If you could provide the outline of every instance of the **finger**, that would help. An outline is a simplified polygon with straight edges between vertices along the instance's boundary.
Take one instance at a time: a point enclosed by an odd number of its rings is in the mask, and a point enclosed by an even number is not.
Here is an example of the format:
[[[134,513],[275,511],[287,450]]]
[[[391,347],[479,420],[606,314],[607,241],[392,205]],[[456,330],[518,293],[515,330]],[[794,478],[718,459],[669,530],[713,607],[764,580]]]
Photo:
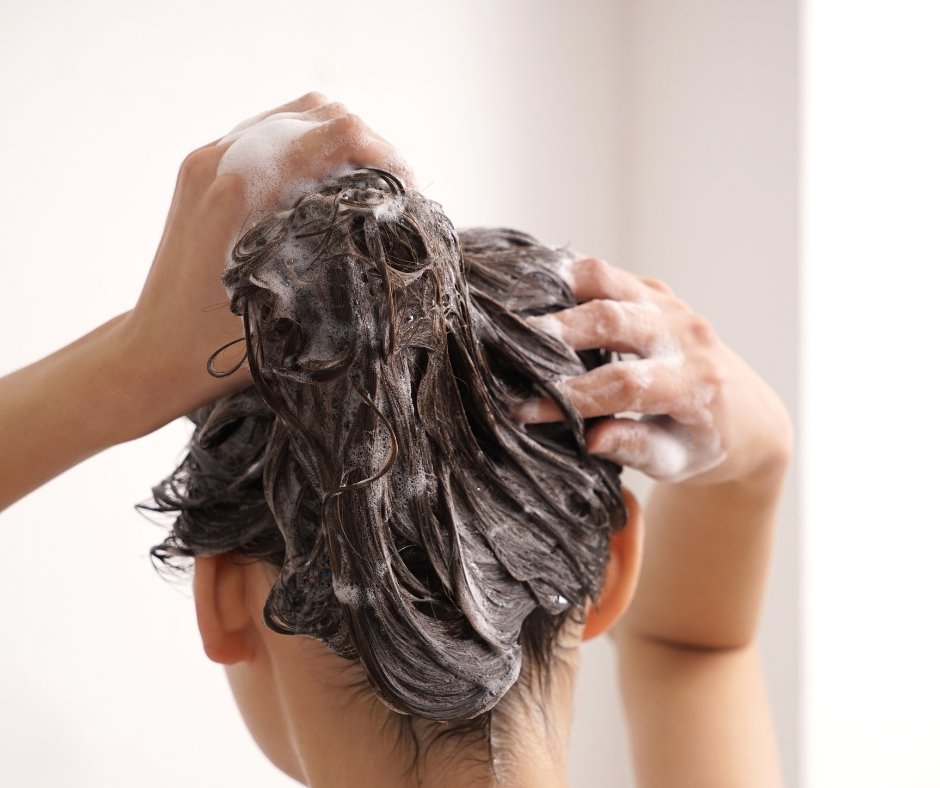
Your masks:
[[[344,115],[348,115],[352,114],[345,104],[338,102],[326,102],[302,113],[298,113],[299,118],[316,122],[330,120]]]
[[[577,300],[582,302],[597,299],[608,299],[629,301],[655,309],[663,293],[649,287],[638,277],[628,272],[613,266],[600,259],[587,257],[576,260],[569,269],[570,285]]]
[[[410,172],[393,147],[382,140],[356,115],[345,114],[312,126],[310,130],[301,136],[291,152],[291,164],[295,177],[320,179],[346,165],[361,167],[374,167],[387,170],[397,175],[401,173],[409,176],[405,183],[410,186]]]
[[[329,102],[307,112],[303,113],[303,118],[313,121],[321,121],[334,119],[346,115],[353,119],[361,125],[363,131],[372,138],[389,146],[389,148],[394,148],[391,144],[362,121],[360,117],[351,112],[346,105],[340,102]]]
[[[640,281],[649,288],[656,290],[666,295],[673,295],[672,289],[664,282],[658,279],[646,277],[640,277]]]
[[[327,97],[321,93],[314,91],[305,94],[273,110],[269,114],[275,114],[281,112],[306,112],[329,103]]]
[[[669,320],[664,315],[632,302],[600,299],[587,302],[578,306],[550,314],[531,318],[527,321],[535,327],[557,338],[575,350],[602,348],[619,353],[634,353],[641,356],[650,356],[662,349],[663,338],[669,336]]]
[[[238,134],[260,123],[274,115],[289,113],[305,113],[326,105],[328,101],[325,95],[317,92],[311,92],[271,110],[265,111],[243,121],[233,128],[223,140]]]
[[[584,418],[610,415],[630,411],[654,415],[670,413],[676,415],[682,403],[683,379],[679,366],[656,359],[638,359],[621,361],[603,365],[582,375],[562,381],[557,386]],[[540,400],[521,404],[514,409],[513,417],[522,424],[563,420],[561,412],[551,397],[544,397]]]
[[[225,136],[204,147],[212,147],[216,146],[223,151],[245,134],[264,122],[279,118],[295,118],[304,119],[307,113],[327,104],[327,99],[323,94],[311,92],[292,101],[273,109],[258,114],[238,124]]]
[[[587,445],[588,451],[616,463],[635,468],[658,480],[674,483],[688,478],[696,472],[692,458],[694,451],[694,443],[691,430],[669,418],[649,419],[607,419],[594,426],[587,435]]]

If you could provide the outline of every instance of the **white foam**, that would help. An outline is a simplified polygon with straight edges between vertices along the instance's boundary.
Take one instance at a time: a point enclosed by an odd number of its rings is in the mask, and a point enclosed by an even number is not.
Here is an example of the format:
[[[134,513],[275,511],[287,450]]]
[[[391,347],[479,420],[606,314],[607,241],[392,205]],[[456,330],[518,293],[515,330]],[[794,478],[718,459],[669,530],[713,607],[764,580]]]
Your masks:
[[[256,116],[240,123],[216,144],[230,144],[221,159],[217,169],[217,177],[230,174],[238,175],[244,183],[246,203],[250,221],[257,221],[264,214],[288,207],[300,196],[315,191],[324,180],[339,176],[354,167],[345,161],[328,169],[316,167],[340,148],[346,146],[352,151],[360,150],[379,141],[364,130],[335,136],[322,146],[310,163],[312,171],[320,169],[317,179],[285,180],[285,171],[291,155],[304,135],[334,119],[319,120],[304,112],[281,112],[264,117]],[[400,175],[410,186],[413,182],[411,168],[400,152],[393,149],[383,161],[376,162],[375,166]]]
[[[661,334],[651,344],[649,354],[646,358],[641,358],[631,361],[621,363],[630,364],[634,372],[634,378],[640,391],[644,391],[650,387],[659,370],[667,370],[673,372],[680,369],[686,360],[681,344],[676,337],[668,334]]]
[[[519,404],[514,409],[516,419],[524,429],[531,422],[537,422],[540,418],[542,402],[540,399]]]
[[[355,608],[359,606],[363,597],[361,589],[351,584],[345,584],[339,581],[334,573],[332,583],[334,594],[338,602],[349,607]]]
[[[690,454],[689,447],[674,434],[664,431],[650,434],[644,450],[638,458],[642,464],[643,468],[650,476],[668,482],[675,482],[683,479],[690,465]]]
[[[710,384],[689,385],[682,371],[687,361],[679,336],[664,332],[642,312],[653,311],[646,306],[634,303],[621,302],[620,307],[636,318],[636,336],[654,335],[643,350],[644,356],[617,361],[619,368],[627,373],[634,396],[628,401],[618,403],[619,410],[651,416],[670,416],[670,421],[657,420],[655,424],[641,422],[636,428],[629,428],[623,446],[612,449],[611,456],[658,479],[673,483],[686,480],[716,467],[726,456],[711,408],[718,391],[717,386]],[[599,415],[623,395],[623,378],[612,375],[608,381],[587,391],[573,389],[570,385],[571,378],[559,378],[558,385],[582,413]],[[570,345],[568,338],[578,328],[564,324],[554,315],[543,315],[528,320],[534,327]],[[538,418],[543,403],[536,401],[522,404],[516,408],[517,418],[523,422]]]
[[[561,342],[567,344],[566,339],[565,325],[552,314],[546,314],[528,318],[526,322],[531,326],[540,331],[551,336]]]
[[[277,195],[291,148],[301,136],[322,124],[302,117],[302,113],[277,113],[257,122],[252,123],[248,121],[238,126],[217,144],[231,143],[219,163],[216,175],[236,174],[242,178],[245,188],[245,196],[248,209],[253,215],[266,208],[280,207],[269,204]]]
[[[239,135],[239,133],[250,127],[259,123],[269,114],[263,111],[237,124],[220,142],[224,142],[230,139],[233,139]]]
[[[556,272],[565,284],[573,291],[575,286],[575,281],[572,269],[576,260],[575,256],[571,256],[562,262],[556,270]]]

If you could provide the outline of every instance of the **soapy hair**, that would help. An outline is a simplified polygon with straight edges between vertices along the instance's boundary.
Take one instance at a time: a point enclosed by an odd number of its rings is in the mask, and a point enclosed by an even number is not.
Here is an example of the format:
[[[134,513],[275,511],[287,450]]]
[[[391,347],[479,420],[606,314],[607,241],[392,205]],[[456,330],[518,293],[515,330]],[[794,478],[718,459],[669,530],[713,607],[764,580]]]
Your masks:
[[[244,319],[245,358],[255,385],[191,413],[196,426],[186,458],[175,472],[153,490],[156,509],[178,513],[170,535],[152,554],[170,566],[186,557],[236,553],[269,561],[280,571],[264,607],[264,623],[277,632],[316,637],[338,656],[360,661],[374,694],[394,711],[434,720],[465,720],[485,715],[517,680],[523,660],[540,670],[548,667],[560,627],[600,591],[612,533],[625,523],[616,465],[586,453],[583,421],[557,384],[608,360],[602,351],[575,352],[525,319],[576,305],[562,272],[572,256],[512,230],[467,230],[458,235],[439,206],[380,170],[360,170],[332,180],[287,210],[268,217],[240,239],[223,276],[233,312]],[[512,407],[546,394],[564,413],[563,422],[525,426],[512,419]]]

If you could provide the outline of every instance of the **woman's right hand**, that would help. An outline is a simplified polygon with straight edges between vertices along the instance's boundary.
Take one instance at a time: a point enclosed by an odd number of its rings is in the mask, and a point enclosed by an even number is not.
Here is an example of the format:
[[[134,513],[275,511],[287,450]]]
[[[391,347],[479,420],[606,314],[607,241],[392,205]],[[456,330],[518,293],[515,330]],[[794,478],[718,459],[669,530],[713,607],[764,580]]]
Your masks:
[[[317,93],[312,93],[244,122],[226,137],[190,153],[181,167],[164,234],[136,308],[126,315],[121,334],[129,369],[136,369],[136,379],[148,381],[148,391],[160,394],[149,403],[145,421],[134,431],[143,434],[202,404],[251,383],[247,369],[220,380],[207,374],[207,360],[221,347],[242,337],[241,321],[228,310],[228,298],[220,280],[234,242],[251,224],[270,212],[288,207],[304,185],[322,180],[346,165],[380,167],[396,174],[413,187],[412,175],[391,145],[372,131],[359,117]],[[217,364],[222,370],[237,365],[244,351],[239,343],[220,354]],[[238,145],[229,157],[225,152]]]

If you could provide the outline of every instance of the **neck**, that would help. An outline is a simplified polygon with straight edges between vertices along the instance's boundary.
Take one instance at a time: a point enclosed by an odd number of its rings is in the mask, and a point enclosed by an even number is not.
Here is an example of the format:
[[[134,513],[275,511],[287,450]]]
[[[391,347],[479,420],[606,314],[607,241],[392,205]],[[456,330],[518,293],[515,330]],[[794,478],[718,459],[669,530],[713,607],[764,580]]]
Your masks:
[[[485,785],[502,788],[567,788],[567,742],[577,650],[573,650],[555,665],[545,688],[537,692],[520,681],[494,709],[491,732],[492,758],[484,739],[472,732],[466,734],[446,724],[402,717],[387,709],[366,686],[358,664],[341,660],[316,641],[306,641],[296,660],[275,660],[272,669],[274,688],[279,699],[285,733],[292,750],[291,764],[278,763],[291,775],[312,788],[357,788],[364,785],[380,785],[392,788],[480,788]]]
[[[227,664],[228,677],[244,719],[261,749],[280,769],[311,788],[356,788],[381,785],[385,788],[475,788],[567,788],[567,746],[571,708],[582,628],[573,624],[560,632],[550,672],[540,677],[530,675],[524,662],[520,679],[493,709],[488,748],[486,735],[460,730],[460,723],[443,724],[391,712],[371,692],[360,664],[334,655],[322,643],[308,638],[279,634],[260,624],[262,609],[273,580],[267,567],[258,562],[243,566],[248,625],[243,630],[244,651],[241,659]]]

